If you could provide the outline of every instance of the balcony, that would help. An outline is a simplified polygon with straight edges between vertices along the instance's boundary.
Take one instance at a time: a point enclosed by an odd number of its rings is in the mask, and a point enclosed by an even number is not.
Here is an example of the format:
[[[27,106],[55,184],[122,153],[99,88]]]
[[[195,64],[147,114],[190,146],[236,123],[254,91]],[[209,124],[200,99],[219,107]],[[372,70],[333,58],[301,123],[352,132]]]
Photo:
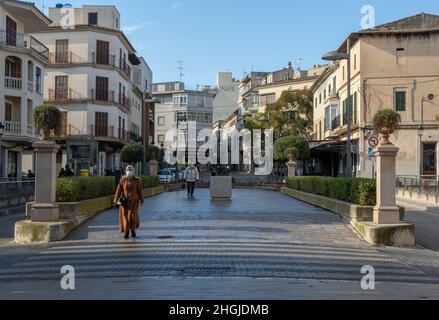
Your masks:
[[[115,68],[116,66],[116,56],[114,55],[102,55],[95,53],[97,52],[92,52],[92,62],[94,65],[98,65],[109,66]]]
[[[62,52],[50,53],[49,58],[49,64],[56,65],[67,65],[80,64],[84,64],[88,63],[88,59],[81,57],[78,55],[70,51],[64,51],[66,52]]]
[[[49,89],[48,91],[48,95],[45,100],[48,102],[59,103],[89,103],[102,104],[115,105],[122,109],[124,112],[129,113],[130,111],[131,99],[125,96],[119,96],[118,100],[115,99],[116,95],[114,90],[110,91],[96,91],[95,89],[91,89],[88,95],[89,96],[85,96],[70,88],[66,88],[61,90]]]
[[[9,89],[20,90],[22,89],[22,80],[21,78],[11,77],[6,77],[4,78],[5,88]]]
[[[116,128],[113,126],[107,126],[109,127],[91,125],[90,128],[90,133],[92,137],[100,139],[111,140],[122,142],[122,143],[126,144],[130,142],[130,132],[122,129],[120,128]]]
[[[121,62],[121,70],[130,80],[131,78],[131,68],[124,60],[122,64]]]
[[[19,122],[4,121],[4,133],[8,135],[21,135],[21,123]]]
[[[0,30],[0,45],[25,49],[29,49],[31,50],[44,59],[47,60],[49,59],[49,49],[40,42],[31,36],[19,33],[14,33],[8,32],[4,30]]]

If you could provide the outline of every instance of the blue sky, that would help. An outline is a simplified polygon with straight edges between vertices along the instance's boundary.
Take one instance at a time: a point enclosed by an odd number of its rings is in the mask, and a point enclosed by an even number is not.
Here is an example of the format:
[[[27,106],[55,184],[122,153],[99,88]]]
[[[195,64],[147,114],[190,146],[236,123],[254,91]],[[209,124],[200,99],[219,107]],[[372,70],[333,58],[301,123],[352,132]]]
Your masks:
[[[303,58],[303,68],[322,62],[320,58],[326,51],[337,48],[349,32],[361,30],[361,8],[365,5],[372,5],[375,9],[376,24],[380,24],[422,12],[439,14],[439,0],[369,0],[330,1],[312,0],[304,1],[282,0],[223,0],[219,1],[205,0],[100,0],[87,1],[72,0],[66,2],[76,7],[85,4],[114,4],[122,14],[121,24],[140,55],[144,56],[153,70],[155,82],[179,80],[178,60],[185,61],[184,80],[188,85],[214,84],[217,71],[233,71],[235,78],[241,78],[244,71],[269,71],[286,66],[289,60],[295,65],[299,58]],[[62,1],[44,0],[46,8]],[[35,0],[37,6],[42,7],[43,0]]]

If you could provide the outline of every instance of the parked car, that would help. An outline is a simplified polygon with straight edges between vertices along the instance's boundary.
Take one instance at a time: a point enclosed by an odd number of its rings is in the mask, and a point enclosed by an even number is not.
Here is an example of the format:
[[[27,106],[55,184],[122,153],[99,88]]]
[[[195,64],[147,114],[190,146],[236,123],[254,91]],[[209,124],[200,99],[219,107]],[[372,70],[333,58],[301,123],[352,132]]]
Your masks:
[[[171,183],[175,181],[175,177],[170,170],[160,170],[159,169],[158,174],[160,181],[160,183]]]
[[[178,171],[178,182],[182,181],[183,179],[183,170],[179,168]],[[166,170],[170,170],[174,177],[174,182],[175,180],[175,178],[177,169],[175,168],[169,168]]]

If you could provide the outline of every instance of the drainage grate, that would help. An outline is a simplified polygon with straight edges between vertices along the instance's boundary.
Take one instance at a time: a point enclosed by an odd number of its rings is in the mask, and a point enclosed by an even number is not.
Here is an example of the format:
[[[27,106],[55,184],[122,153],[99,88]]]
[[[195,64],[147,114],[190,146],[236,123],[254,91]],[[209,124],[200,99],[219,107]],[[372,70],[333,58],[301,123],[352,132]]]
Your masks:
[[[157,238],[159,239],[172,239],[173,237],[174,236],[166,235],[162,235]]]
[[[181,274],[185,276],[216,276],[228,274],[231,270],[232,269],[228,267],[226,268],[186,268],[182,270],[180,270]]]

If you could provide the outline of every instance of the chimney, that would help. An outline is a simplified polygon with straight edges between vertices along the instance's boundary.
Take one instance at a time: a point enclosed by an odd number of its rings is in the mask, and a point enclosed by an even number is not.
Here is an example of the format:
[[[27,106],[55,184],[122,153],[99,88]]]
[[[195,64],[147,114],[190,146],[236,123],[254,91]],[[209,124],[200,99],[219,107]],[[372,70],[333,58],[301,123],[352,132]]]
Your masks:
[[[292,63],[290,62],[288,62],[288,69],[291,70],[292,68]]]

